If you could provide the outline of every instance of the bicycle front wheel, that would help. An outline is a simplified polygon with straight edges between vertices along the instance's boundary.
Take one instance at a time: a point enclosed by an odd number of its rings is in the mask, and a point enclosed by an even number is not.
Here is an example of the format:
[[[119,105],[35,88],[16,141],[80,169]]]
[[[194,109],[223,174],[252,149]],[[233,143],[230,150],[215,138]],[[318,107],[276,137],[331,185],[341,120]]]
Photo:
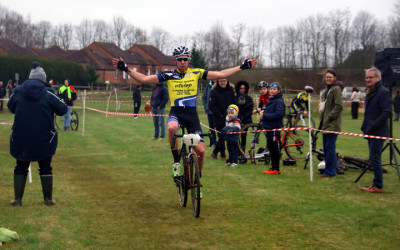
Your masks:
[[[193,154],[191,154],[190,159],[190,176],[191,174],[190,181],[191,196],[192,200],[193,212],[195,217],[199,217],[200,213],[201,189],[200,177],[199,166],[197,157]]]
[[[289,157],[295,160],[305,160],[310,149],[309,134],[310,132],[305,129],[303,130],[286,131],[284,134],[283,142],[283,146],[282,146]],[[301,126],[297,126],[297,128],[306,128],[308,127]]]
[[[187,199],[189,180],[189,176],[188,169],[189,167],[185,158],[183,158],[182,163],[182,165],[184,169],[184,174],[177,180],[175,180],[175,182],[177,187],[177,191],[180,204],[182,207],[186,207],[187,203]]]
[[[77,113],[75,112],[77,111],[72,111],[71,114],[71,122],[70,124],[71,130],[76,131],[78,130],[79,124],[79,118]]]
[[[63,121],[64,117],[62,116],[57,116],[55,113],[54,118],[54,123],[57,130],[61,130],[59,129],[63,128]]]

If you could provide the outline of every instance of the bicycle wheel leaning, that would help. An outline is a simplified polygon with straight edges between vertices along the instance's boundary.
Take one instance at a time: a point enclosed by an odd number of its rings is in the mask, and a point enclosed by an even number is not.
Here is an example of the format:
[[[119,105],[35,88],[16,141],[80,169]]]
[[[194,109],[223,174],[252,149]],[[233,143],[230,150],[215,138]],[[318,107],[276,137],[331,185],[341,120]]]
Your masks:
[[[190,156],[189,172],[190,170],[190,181],[191,197],[192,201],[193,211],[195,217],[199,217],[200,213],[200,204],[201,198],[200,193],[201,189],[200,176],[198,160],[196,155],[192,154]]]
[[[238,141],[239,152],[243,158],[249,159],[250,158],[254,158],[256,154],[259,154],[264,153],[266,145],[266,140],[265,136],[262,136],[262,132],[256,132],[262,129],[261,128],[259,124],[255,123],[250,123],[242,127],[241,132],[246,132],[246,136],[241,136],[244,134],[239,134],[239,143]],[[253,132],[248,132],[250,131],[255,131]]]
[[[285,151],[289,157],[295,160],[305,160],[310,149],[309,135],[310,131],[306,129],[308,128],[303,126],[298,126],[296,127],[300,129],[299,130],[287,131],[283,134],[284,138],[282,139],[283,143],[282,147],[286,150]]]
[[[57,130],[60,130],[63,126],[63,121],[64,117],[62,116],[60,116],[54,115],[54,123]]]
[[[71,122],[70,124],[71,130],[76,131],[78,130],[79,124],[79,118],[77,113],[75,112],[77,111],[72,111],[71,114]]]

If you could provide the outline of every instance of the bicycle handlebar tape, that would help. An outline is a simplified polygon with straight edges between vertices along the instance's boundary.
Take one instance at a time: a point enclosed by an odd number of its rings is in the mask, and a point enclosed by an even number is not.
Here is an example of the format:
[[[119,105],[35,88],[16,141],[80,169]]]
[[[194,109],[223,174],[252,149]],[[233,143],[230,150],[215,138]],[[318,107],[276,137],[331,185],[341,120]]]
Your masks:
[[[119,59],[117,66],[117,68],[121,71],[129,72],[130,71],[127,65],[127,64],[120,60]]]
[[[252,65],[251,61],[247,59],[242,63],[242,66],[241,64],[240,69],[244,70],[249,69],[251,69]]]

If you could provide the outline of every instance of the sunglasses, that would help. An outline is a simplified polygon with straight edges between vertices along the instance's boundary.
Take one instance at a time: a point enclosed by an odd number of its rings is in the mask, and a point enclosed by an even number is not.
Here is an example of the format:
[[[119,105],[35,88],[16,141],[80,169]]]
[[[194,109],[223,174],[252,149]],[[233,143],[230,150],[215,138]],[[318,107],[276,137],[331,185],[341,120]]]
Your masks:
[[[189,60],[188,58],[176,58],[175,60],[180,62],[185,61],[185,62]]]
[[[270,84],[269,87],[272,87],[279,88],[277,84]]]

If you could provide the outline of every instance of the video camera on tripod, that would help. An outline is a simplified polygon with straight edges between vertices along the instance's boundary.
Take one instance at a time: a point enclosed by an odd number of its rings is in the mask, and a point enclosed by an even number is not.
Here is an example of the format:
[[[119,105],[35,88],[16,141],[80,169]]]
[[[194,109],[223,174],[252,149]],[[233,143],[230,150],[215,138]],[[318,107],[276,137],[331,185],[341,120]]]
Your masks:
[[[387,48],[376,52],[375,57],[375,67],[381,71],[382,75],[382,82],[387,86],[391,87],[395,86],[400,85],[400,48]]]

